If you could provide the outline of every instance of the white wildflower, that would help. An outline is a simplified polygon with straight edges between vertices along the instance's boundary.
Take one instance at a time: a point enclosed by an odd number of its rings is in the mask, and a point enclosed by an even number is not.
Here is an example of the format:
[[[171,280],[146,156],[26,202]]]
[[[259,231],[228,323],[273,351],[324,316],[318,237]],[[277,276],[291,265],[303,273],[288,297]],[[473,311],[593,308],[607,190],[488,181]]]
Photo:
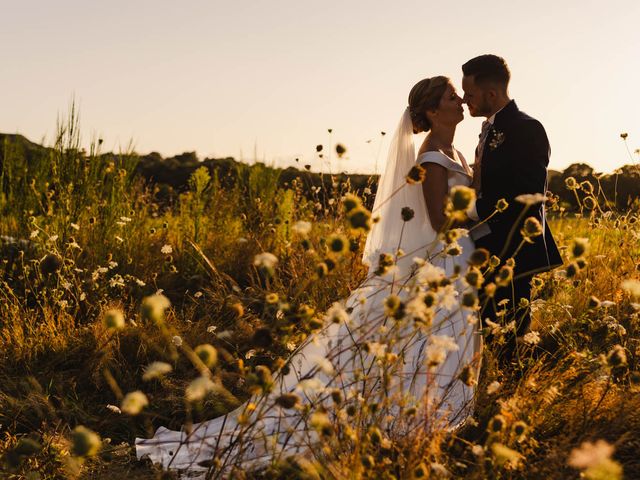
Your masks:
[[[80,227],[78,224],[74,223],[70,223],[71,228],[72,228],[77,231],[79,231]]]
[[[108,409],[112,412],[117,414],[121,414],[122,412],[120,408],[118,406],[110,404],[107,404],[106,407]]]
[[[376,357],[380,358],[384,356],[386,352],[388,346],[389,345],[376,342],[368,342],[367,345],[370,353]]]
[[[322,393],[325,389],[325,384],[318,379],[314,377],[313,378],[307,379],[300,381],[296,387],[296,389],[301,391],[308,395],[313,394],[317,394]]]
[[[30,232],[30,239],[34,239],[34,238],[38,237],[38,236],[40,232],[38,230],[34,230]]]
[[[325,317],[326,320],[332,323],[336,323],[340,324],[344,323],[348,324],[350,321],[350,317],[347,312],[339,302],[334,302],[332,306],[328,310]]]
[[[319,367],[321,371],[327,375],[332,375],[334,372],[334,368],[330,360],[325,357],[318,355],[313,355],[308,358]]]
[[[522,194],[514,198],[516,201],[522,203],[526,205],[533,205],[539,203],[546,202],[546,195],[539,193],[533,194]]]
[[[438,282],[445,277],[445,272],[442,268],[435,266],[431,263],[425,262],[423,266],[420,267],[417,273],[417,278],[420,283],[424,284],[428,284],[434,282]]]
[[[621,283],[622,289],[626,292],[635,300],[640,300],[640,281],[635,279],[626,279]]]
[[[108,265],[109,270],[110,269],[113,269],[117,267],[118,265],[118,263],[114,261],[110,261]]]
[[[131,222],[131,218],[125,216],[121,216],[120,219],[120,221],[127,223]]]
[[[158,378],[172,371],[172,367],[169,363],[158,361],[156,361],[149,364],[144,370],[142,377],[143,381],[147,381],[156,378]]]
[[[245,354],[245,359],[250,359],[255,356],[256,352],[256,350],[254,349],[249,349]]]
[[[214,325],[211,325],[207,327],[207,332],[214,334],[218,327]]]
[[[202,376],[192,381],[186,388],[185,391],[185,397],[187,401],[192,402],[202,400],[207,394],[209,392],[215,389],[215,384],[209,377]]]
[[[162,246],[161,251],[162,254],[171,254],[173,251],[172,245],[166,244]]]
[[[141,412],[144,407],[148,406],[149,402],[147,396],[143,392],[139,391],[134,391],[127,394],[122,401],[121,406],[121,411],[129,415],[135,416]]]
[[[180,336],[176,335],[174,337],[173,335],[171,342],[172,340],[173,346],[174,344],[177,348],[178,347],[182,346],[183,342],[182,338]]]
[[[276,256],[268,252],[262,252],[264,253],[257,254],[254,258],[253,262],[254,266],[268,268],[274,268],[278,261]]]
[[[600,439],[594,443],[588,442],[583,442],[579,448],[573,449],[568,460],[568,464],[573,467],[580,469],[588,468],[596,466],[609,459],[614,451],[614,447],[604,440]]]
[[[501,383],[497,381],[492,381],[487,387],[487,394],[491,395],[497,392],[501,387]]]
[[[526,333],[523,338],[524,342],[530,345],[537,345],[540,341],[541,339],[539,333],[536,331],[531,331],[527,333]]]

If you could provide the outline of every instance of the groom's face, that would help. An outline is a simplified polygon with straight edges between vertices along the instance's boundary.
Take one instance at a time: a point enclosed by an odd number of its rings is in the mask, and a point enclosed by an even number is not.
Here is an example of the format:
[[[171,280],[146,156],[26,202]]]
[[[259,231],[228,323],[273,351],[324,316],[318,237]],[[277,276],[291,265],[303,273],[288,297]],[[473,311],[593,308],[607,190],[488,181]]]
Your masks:
[[[476,117],[488,116],[492,110],[490,102],[488,90],[476,84],[474,76],[470,75],[471,76],[463,76],[462,83],[462,88],[464,92],[463,102],[467,104],[471,116]]]

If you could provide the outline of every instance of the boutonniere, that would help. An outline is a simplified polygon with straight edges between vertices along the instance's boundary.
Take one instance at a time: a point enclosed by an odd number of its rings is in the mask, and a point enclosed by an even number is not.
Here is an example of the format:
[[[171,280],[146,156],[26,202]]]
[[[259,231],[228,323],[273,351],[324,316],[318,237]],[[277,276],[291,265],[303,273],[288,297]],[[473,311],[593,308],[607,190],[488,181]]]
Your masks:
[[[489,142],[489,147],[491,150],[495,150],[497,148],[503,143],[505,139],[505,135],[504,132],[499,131],[494,128],[492,128],[491,133],[491,138]]]

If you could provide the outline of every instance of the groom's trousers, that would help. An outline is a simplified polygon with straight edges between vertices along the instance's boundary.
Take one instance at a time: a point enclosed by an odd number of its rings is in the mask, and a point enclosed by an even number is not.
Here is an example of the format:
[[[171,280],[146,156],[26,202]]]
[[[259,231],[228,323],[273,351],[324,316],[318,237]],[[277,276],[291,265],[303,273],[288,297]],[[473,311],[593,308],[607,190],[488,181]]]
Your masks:
[[[531,293],[531,280],[534,275],[526,275],[513,280],[511,284],[505,287],[498,287],[493,298],[488,298],[483,295],[480,296],[481,305],[484,307],[481,311],[481,319],[489,318],[491,321],[502,325],[506,325],[513,321],[515,322],[515,336],[513,330],[505,334],[506,343],[500,350],[500,356],[507,361],[511,359],[515,353],[516,340],[516,336],[521,336],[528,332],[531,322],[529,302]],[[489,344],[495,339],[490,336],[486,339]],[[520,302],[522,298],[526,299],[525,304],[521,306]],[[504,300],[508,300],[505,306],[499,304]],[[492,276],[487,279],[487,283],[494,280]]]

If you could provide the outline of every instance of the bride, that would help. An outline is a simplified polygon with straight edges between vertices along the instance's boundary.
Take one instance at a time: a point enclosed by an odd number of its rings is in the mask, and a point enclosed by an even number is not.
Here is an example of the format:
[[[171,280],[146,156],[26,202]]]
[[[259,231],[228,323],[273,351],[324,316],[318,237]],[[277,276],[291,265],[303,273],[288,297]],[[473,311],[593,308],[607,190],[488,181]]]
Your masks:
[[[418,429],[433,431],[455,428],[472,413],[474,389],[479,368],[481,345],[477,324],[476,284],[479,273],[472,242],[458,223],[465,221],[465,201],[471,194],[472,173],[462,154],[452,146],[456,126],[463,118],[462,100],[448,78],[440,76],[421,80],[410,91],[408,104],[391,142],[387,163],[380,181],[372,213],[375,221],[365,243],[363,261],[370,266],[367,280],[342,304],[336,303],[326,314],[325,325],[301,344],[273,379],[263,376],[264,389],[240,407],[225,416],[193,425],[189,430],[172,431],[160,426],[152,439],[136,439],[137,458],[147,457],[164,467],[216,479],[233,469],[264,465],[292,454],[322,455],[323,438],[338,433],[349,436],[358,425],[377,426],[386,439]],[[428,132],[416,158],[412,133]]]

